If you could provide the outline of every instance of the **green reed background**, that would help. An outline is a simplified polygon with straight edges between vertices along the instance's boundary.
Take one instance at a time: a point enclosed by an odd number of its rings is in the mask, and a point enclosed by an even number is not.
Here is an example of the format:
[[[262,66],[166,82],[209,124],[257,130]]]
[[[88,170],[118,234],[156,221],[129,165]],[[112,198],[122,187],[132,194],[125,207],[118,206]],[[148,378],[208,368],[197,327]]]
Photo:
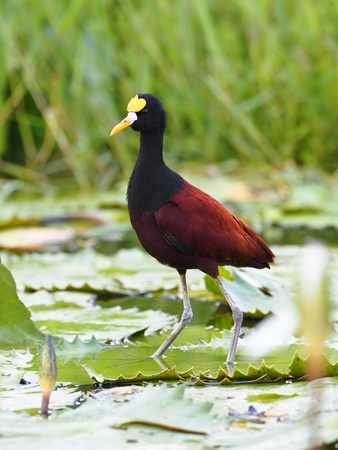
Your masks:
[[[78,0],[53,2],[45,0],[2,0],[0,15],[0,94],[0,169],[4,175],[34,181],[58,178],[74,179],[80,188],[104,188],[129,172],[135,158],[137,138],[130,130],[110,139],[110,129],[126,114],[125,107],[131,97],[140,92],[151,92],[160,96],[168,114],[166,145],[170,161],[193,160],[203,163],[231,161],[241,165],[270,165],[277,167],[288,161],[320,167],[331,172],[338,167],[338,2],[334,0],[254,0]]]

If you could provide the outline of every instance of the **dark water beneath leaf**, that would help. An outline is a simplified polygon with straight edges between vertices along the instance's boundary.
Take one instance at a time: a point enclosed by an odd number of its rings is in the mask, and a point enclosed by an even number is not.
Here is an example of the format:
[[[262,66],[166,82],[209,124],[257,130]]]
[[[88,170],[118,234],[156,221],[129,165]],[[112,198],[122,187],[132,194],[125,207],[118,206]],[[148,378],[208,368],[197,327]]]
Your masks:
[[[273,226],[263,230],[260,234],[265,241],[272,245],[294,245],[301,246],[314,241],[319,242],[329,247],[338,247],[338,231],[336,228],[332,227],[324,229],[315,229],[304,227],[298,227],[288,228],[277,226]]]

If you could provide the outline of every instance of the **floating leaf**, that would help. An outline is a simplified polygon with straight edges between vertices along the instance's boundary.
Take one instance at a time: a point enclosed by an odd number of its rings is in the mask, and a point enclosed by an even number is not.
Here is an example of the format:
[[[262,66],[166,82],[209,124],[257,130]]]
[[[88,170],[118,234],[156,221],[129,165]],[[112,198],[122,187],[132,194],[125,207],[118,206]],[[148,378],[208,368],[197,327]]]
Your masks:
[[[59,245],[72,239],[75,237],[75,231],[69,228],[55,228],[50,227],[46,228],[42,227],[22,227],[20,228],[8,229],[0,232],[0,247],[10,250],[31,251],[37,250],[43,247],[49,247],[53,245]]]
[[[111,348],[111,346],[107,344],[103,344],[98,342],[94,335],[89,342],[85,342],[80,339],[79,336],[75,336],[74,340],[70,342],[63,338],[59,342],[55,347],[56,354],[58,359],[64,364],[71,360],[79,362],[83,359],[88,356],[92,358],[92,359],[96,359],[99,354],[104,351]]]
[[[197,404],[189,399],[184,398],[185,387],[183,386],[171,390],[164,386],[156,387],[148,386],[141,394],[137,396],[130,402],[122,404],[119,410],[121,416],[119,420],[119,426],[125,426],[136,424],[150,426],[178,432],[197,434],[210,434],[216,426],[213,415],[211,413],[212,403],[206,402]]]
[[[220,273],[224,285],[226,289],[234,299],[236,303],[247,316],[262,317],[273,312],[277,312],[281,307],[285,307],[285,303],[290,302],[291,293],[280,279],[271,275],[264,271],[259,271],[252,269],[237,269],[232,267],[227,269],[221,268]],[[205,276],[206,288],[219,295],[224,298],[219,288],[215,283],[211,281],[209,276]]]
[[[106,216],[105,208],[125,206],[125,194],[122,190],[114,189],[114,192],[104,191],[94,191],[84,193],[80,191],[71,193],[70,195],[56,198],[52,192],[46,192],[41,197],[25,198],[17,198],[14,200],[9,199],[1,205],[0,227],[4,227],[28,225],[36,225],[42,221],[46,220],[48,222],[52,218],[54,222],[56,218],[63,219],[70,215],[79,214],[101,218]],[[110,210],[109,217],[113,214]],[[21,188],[21,193],[25,189]]]
[[[116,399],[115,388],[104,390],[104,395],[94,393],[83,403],[77,401],[77,408],[65,408],[53,416],[53,420],[46,422],[25,414],[16,414],[4,409],[0,410],[1,442],[4,448],[13,448],[24,443],[39,450],[48,445],[50,449],[69,448],[80,442],[84,449],[98,445],[102,448],[109,447],[112,441],[120,449],[125,450],[136,444],[139,448],[168,448],[168,437],[170,437],[170,446],[190,450],[198,448],[224,448],[224,441],[229,448],[267,449],[275,448],[278,439],[278,448],[287,448],[291,443],[294,450],[301,450],[309,440],[314,427],[309,414],[309,405],[314,402],[309,391],[316,390],[322,399],[321,404],[315,403],[314,413],[321,418],[316,438],[322,443],[334,443],[338,438],[338,417],[337,410],[338,398],[337,381],[329,378],[318,382],[312,386],[304,383],[276,384],[233,385],[220,388],[209,386],[202,388],[179,386],[141,387],[136,390],[129,390]],[[265,398],[272,392],[276,392],[283,397],[262,403],[259,397]],[[58,389],[54,396],[54,402],[59,397],[67,404],[67,400],[62,389]],[[28,397],[34,397],[30,388]]]
[[[30,291],[37,291],[43,289],[49,291],[72,290],[99,293],[108,293],[114,296],[120,296],[143,292],[148,292],[176,288],[179,282],[177,271],[163,266],[144,252],[140,250],[122,250],[110,257],[102,255],[91,248],[87,248],[75,254],[62,253],[28,254],[14,258],[8,258],[7,263],[14,275],[20,288]]]
[[[103,383],[105,380],[103,375],[98,373],[90,366],[86,364],[82,364],[81,366],[87,373],[90,378],[94,381],[98,383]]]
[[[133,360],[126,350],[125,358],[125,362],[122,361],[122,353],[116,353],[111,355],[112,369],[114,366],[114,362],[118,360],[118,364],[114,371],[116,373],[120,372],[120,374],[113,378],[106,376],[95,379],[95,373],[107,371],[107,369],[98,362],[94,362],[83,367],[92,379],[98,382],[121,384],[149,381],[188,380],[197,385],[223,385],[244,382],[268,383],[302,379],[307,376],[307,367],[308,357],[303,360],[296,351],[289,363],[284,365],[285,370],[278,369],[276,365],[267,363],[263,360],[259,365],[248,363],[247,365],[241,364],[240,368],[235,365],[234,369],[230,369],[225,366],[219,366],[217,370],[212,374],[209,370],[205,371],[198,370],[193,367],[183,370],[175,365],[171,367],[166,359],[157,362],[149,358],[144,360],[147,365],[147,371],[137,371],[137,365],[131,366]],[[323,356],[326,369],[325,376],[338,376],[338,362],[332,364]],[[135,355],[134,360],[141,364],[141,359]],[[132,367],[136,367],[134,373],[132,373]],[[188,354],[185,359],[189,361]]]
[[[33,356],[27,348],[26,352],[20,352],[14,349],[10,355],[7,351],[5,355],[0,354],[0,388],[7,387],[13,388],[21,381],[27,369],[32,366]]]
[[[51,421],[45,422],[23,415],[0,411],[1,429],[2,436],[1,441],[4,448],[20,441],[24,438],[27,445],[31,445],[39,449],[45,447],[47,443],[51,449],[63,447],[70,448],[77,442],[81,442],[84,448],[92,448],[94,444],[103,448],[113,442],[120,449],[127,449],[135,442],[143,446],[147,444],[157,447],[168,443],[168,432],[170,432],[170,439],[182,448],[192,449],[196,447],[196,442],[210,435],[218,426],[215,416],[211,411],[212,404],[206,400],[196,403],[190,398],[185,398],[186,389],[182,386],[175,389],[168,389],[166,385],[159,387],[149,386],[126,397],[123,402],[116,402],[114,398],[106,397],[89,398],[77,409],[70,408],[59,412]],[[163,437],[163,430],[167,431]]]
[[[286,400],[293,397],[297,397],[299,395],[295,393],[287,395],[283,394],[275,393],[261,393],[261,394],[254,395],[256,394],[249,395],[246,397],[247,401],[252,402],[264,402],[262,403],[269,402],[274,402],[278,400]]]
[[[161,330],[165,330],[172,326],[176,320],[174,316],[165,313],[160,310],[151,310],[153,309],[140,310],[136,307],[123,308],[119,305],[113,302],[112,307],[108,307],[102,308],[84,300],[82,305],[76,304],[67,304],[67,298],[72,301],[74,294],[78,296],[83,294],[77,293],[59,292],[48,295],[58,295],[58,298],[63,300],[48,307],[37,310],[34,309],[33,316],[35,323],[41,327],[45,327],[52,336],[69,337],[75,337],[77,335],[82,339],[90,340],[94,334],[97,339],[109,340],[115,343],[132,336],[136,333],[140,332],[144,335],[148,335]],[[74,342],[75,347],[74,350],[75,356],[81,352],[79,340]],[[140,299],[135,298],[135,304],[140,304]],[[123,304],[122,300],[118,303]]]
[[[108,292],[117,295],[123,295],[131,291],[122,287],[120,283],[113,278],[113,270],[109,274],[108,270],[111,265],[111,261],[107,257],[97,254],[92,249],[86,249],[81,252],[74,254],[67,254],[63,253],[53,254],[30,254],[15,258],[11,258],[8,263],[15,277],[20,288],[32,291],[37,291],[43,289],[49,291],[71,290],[93,292]]]

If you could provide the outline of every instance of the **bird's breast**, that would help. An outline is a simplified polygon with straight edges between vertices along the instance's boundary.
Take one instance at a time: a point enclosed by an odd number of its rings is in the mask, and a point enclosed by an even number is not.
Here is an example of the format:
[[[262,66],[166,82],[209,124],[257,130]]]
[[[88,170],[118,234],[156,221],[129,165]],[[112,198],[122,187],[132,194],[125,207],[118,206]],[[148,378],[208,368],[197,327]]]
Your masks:
[[[128,184],[127,197],[128,207],[133,217],[141,216],[142,214],[155,212],[168,202],[171,197],[180,190],[184,182],[183,178],[178,174],[170,169],[165,165],[152,167],[151,165],[144,167],[140,165],[136,165]]]

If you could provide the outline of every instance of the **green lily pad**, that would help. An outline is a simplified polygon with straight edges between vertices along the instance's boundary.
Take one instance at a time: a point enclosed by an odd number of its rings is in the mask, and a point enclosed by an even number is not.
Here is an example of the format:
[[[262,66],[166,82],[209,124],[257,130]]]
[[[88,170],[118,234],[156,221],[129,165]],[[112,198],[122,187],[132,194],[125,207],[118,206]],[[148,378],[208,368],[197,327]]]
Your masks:
[[[91,394],[91,398],[83,398],[84,402],[77,402],[77,408],[67,408],[54,412],[48,421],[38,417],[14,413],[9,410],[0,410],[0,416],[2,437],[1,441],[4,448],[13,448],[24,443],[39,450],[48,445],[53,450],[60,447],[71,448],[77,441],[85,450],[99,444],[102,449],[113,443],[123,450],[128,449],[136,444],[140,447],[166,448],[170,438],[170,445],[175,448],[191,450],[198,448],[225,448],[224,441],[227,448],[269,449],[277,447],[285,449],[290,442],[294,450],[301,450],[310,439],[312,443],[325,444],[333,443],[338,439],[337,380],[325,379],[310,383],[236,385],[216,387],[208,386],[202,388],[179,386],[174,388],[164,385],[159,387],[149,386],[137,389],[115,388]],[[64,403],[75,398],[69,390],[57,389],[51,396],[55,406],[61,398]],[[36,399],[31,387],[23,387],[31,393],[26,397]],[[312,414],[321,419],[320,425],[311,421]],[[267,397],[274,391],[280,398],[272,397],[269,402]],[[321,399],[320,403],[316,402],[317,397]],[[35,403],[36,410],[39,404]]]
[[[6,352],[0,355],[0,388],[12,388],[18,385],[23,378],[26,370],[32,366],[32,362],[34,355],[28,350],[25,352],[20,352],[13,349],[12,353]]]
[[[19,288],[31,291],[37,291],[43,289],[49,291],[55,291],[68,290],[97,293],[101,294],[106,293],[116,296],[120,296],[138,292],[149,292],[177,287],[180,280],[176,271],[163,266],[144,252],[136,249],[122,250],[111,256],[105,256],[89,248],[74,254],[61,253],[29,254],[21,256],[7,258],[7,265],[13,273]]]
[[[111,358],[111,368],[102,366],[102,361],[107,361],[108,353],[100,362],[88,364],[82,364],[89,377],[99,383],[129,384],[147,381],[188,380],[197,385],[222,385],[243,382],[249,383],[253,382],[257,383],[284,382],[288,380],[298,380],[306,377],[310,355],[305,358],[300,357],[297,350],[288,363],[283,363],[278,369],[278,364],[270,364],[264,361],[258,364],[242,363],[231,368],[223,364],[215,370],[221,359],[217,357],[212,363],[209,359],[209,368],[214,367],[214,371],[210,370],[201,371],[201,367],[195,359],[195,368],[193,365],[194,359],[191,354],[186,355],[175,352],[175,357],[171,356],[163,360],[155,360],[142,357],[142,352],[134,351],[134,357],[131,350],[110,352]],[[322,376],[338,377],[338,361],[332,365],[322,354],[324,372]],[[113,378],[107,375],[112,372],[116,374]]]
[[[55,348],[56,355],[59,361],[60,361],[64,364],[71,360],[76,361],[81,361],[84,357],[89,356],[93,359],[97,358],[100,353],[106,350],[110,347],[108,344],[103,344],[97,341],[97,340],[93,335],[89,342],[85,342],[81,340],[77,335],[72,342],[70,342],[63,338],[59,341]],[[41,348],[39,345],[39,354]]]
[[[260,271],[253,269],[240,269],[232,268],[219,268],[220,276],[225,287],[236,303],[247,316],[258,317],[263,317],[273,312],[277,312],[283,308],[285,308],[285,304],[289,303],[292,295],[290,289],[285,282],[280,279],[269,274],[268,271]],[[208,274],[205,278],[206,287],[212,292],[216,294],[225,302],[226,302],[217,284]]]
[[[95,191],[83,193],[79,192],[73,192],[66,196],[56,198],[53,191],[46,192],[41,196],[33,196],[25,198],[17,198],[14,200],[8,200],[1,205],[0,227],[4,227],[28,225],[35,225],[44,220],[59,218],[59,220],[67,216],[67,214],[73,215],[77,213],[100,217],[105,217],[105,209],[113,207],[118,208],[122,206],[125,208],[125,194],[122,188],[119,192],[116,188],[113,192],[105,191]],[[110,212],[109,217],[113,214]]]
[[[172,314],[164,312],[160,309],[155,310],[156,302],[137,297],[130,299],[125,298],[112,301],[109,306],[97,306],[89,294],[78,292],[70,292],[66,291],[52,292],[40,291],[33,293],[23,293],[22,297],[26,304],[30,306],[34,323],[53,337],[67,338],[67,341],[75,339],[73,343],[73,353],[76,360],[82,351],[87,352],[96,351],[96,339],[115,343],[139,333],[145,336],[163,330],[170,329],[177,319]],[[64,340],[62,347],[65,351],[68,344]],[[91,345],[81,342],[79,338],[87,342],[91,340]],[[68,355],[72,351],[69,347]]]
[[[74,238],[75,236],[74,230],[69,228],[55,228],[50,227],[46,228],[42,227],[18,227],[16,228],[8,229],[0,232],[0,247],[7,249],[19,251],[32,251],[41,248],[64,243]]]

